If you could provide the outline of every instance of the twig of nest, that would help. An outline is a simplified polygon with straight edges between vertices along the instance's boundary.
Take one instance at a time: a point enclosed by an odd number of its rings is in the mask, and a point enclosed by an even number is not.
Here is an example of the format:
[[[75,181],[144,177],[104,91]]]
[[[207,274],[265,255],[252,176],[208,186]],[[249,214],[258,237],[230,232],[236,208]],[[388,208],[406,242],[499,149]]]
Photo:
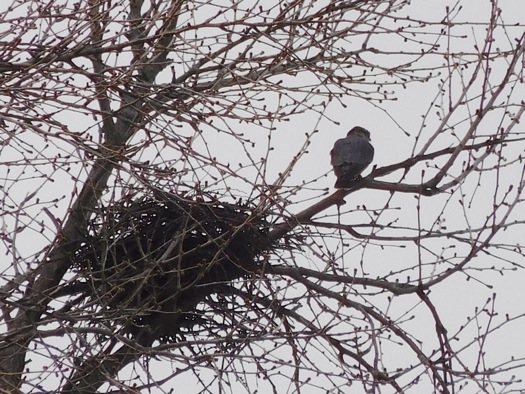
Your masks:
[[[251,275],[259,270],[261,255],[273,247],[268,235],[269,225],[265,218],[250,211],[247,206],[184,198],[165,193],[155,197],[147,196],[138,198],[128,197],[92,220],[92,232],[74,254],[74,265],[80,278],[71,288],[88,296],[91,303],[98,304],[105,318],[118,321],[125,333],[134,336],[146,333],[158,339],[168,340],[176,335],[180,327],[198,324],[200,319],[194,311],[197,304],[213,293],[227,292],[228,285],[234,280]]]

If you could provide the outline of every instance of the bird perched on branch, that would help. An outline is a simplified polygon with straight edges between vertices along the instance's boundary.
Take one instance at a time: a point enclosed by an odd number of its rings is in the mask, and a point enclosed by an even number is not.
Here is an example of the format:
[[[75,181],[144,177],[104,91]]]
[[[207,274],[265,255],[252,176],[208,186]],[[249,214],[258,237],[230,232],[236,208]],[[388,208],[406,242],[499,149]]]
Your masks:
[[[333,148],[330,153],[331,157],[331,164],[337,179],[334,188],[350,188],[354,182],[360,179],[359,176],[372,161],[374,156],[374,149],[370,142],[370,132],[359,126],[351,129],[345,138],[340,139],[336,141]]]

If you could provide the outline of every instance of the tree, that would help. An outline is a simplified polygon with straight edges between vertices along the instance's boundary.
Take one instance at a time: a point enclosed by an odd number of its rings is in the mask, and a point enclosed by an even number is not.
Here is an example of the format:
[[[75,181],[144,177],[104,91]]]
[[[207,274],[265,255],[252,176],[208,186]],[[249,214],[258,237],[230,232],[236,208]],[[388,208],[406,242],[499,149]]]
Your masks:
[[[524,110],[523,72],[524,30],[517,2],[477,1],[475,10],[462,0],[432,7],[428,2],[389,1],[162,1],[55,0],[44,2],[21,1],[2,5],[2,110],[2,237],[5,260],[2,283],[1,384],[4,392],[165,391],[184,383],[191,392],[283,392],[510,392],[522,389],[523,350],[511,344],[523,330],[525,314],[512,300],[521,299],[523,272],[523,132],[518,125]],[[328,150],[356,123],[370,130],[376,150],[376,167],[352,188],[332,192]]]

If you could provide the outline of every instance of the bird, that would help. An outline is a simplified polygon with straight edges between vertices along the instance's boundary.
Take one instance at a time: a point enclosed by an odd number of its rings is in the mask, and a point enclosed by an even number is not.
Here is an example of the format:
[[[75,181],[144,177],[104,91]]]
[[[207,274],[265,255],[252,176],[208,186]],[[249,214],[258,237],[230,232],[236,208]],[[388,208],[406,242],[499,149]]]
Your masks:
[[[360,179],[360,174],[370,165],[373,160],[374,154],[374,149],[370,141],[370,132],[362,127],[356,126],[349,131],[346,137],[336,141],[333,148],[330,152],[332,166],[337,179],[334,187],[339,189],[351,187],[356,181]]]

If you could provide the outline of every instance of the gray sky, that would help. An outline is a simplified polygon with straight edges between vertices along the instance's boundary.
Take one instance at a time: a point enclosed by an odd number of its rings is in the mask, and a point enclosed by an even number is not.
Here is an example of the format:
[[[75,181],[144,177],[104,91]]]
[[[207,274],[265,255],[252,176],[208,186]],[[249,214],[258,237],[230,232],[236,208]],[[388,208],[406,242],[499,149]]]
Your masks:
[[[374,164],[362,174],[366,176],[373,166],[381,167],[404,160],[419,152],[433,136],[447,112],[450,98],[453,104],[460,96],[473,68],[453,72],[449,81],[443,52],[463,53],[462,59],[476,58],[476,47],[484,43],[490,10],[490,1],[461,1],[461,10],[454,1],[431,2],[416,0],[399,13],[413,20],[442,21],[446,5],[458,9],[449,40],[435,27],[428,27],[429,33],[406,42],[394,34],[383,34],[373,45],[400,54],[370,56],[369,61],[395,65],[413,61],[416,67],[432,69],[433,78],[426,82],[410,82],[405,86],[381,85],[396,100],[368,101],[358,97],[346,96],[331,102],[321,112],[318,105],[327,98],[310,96],[304,103],[312,107],[286,121],[258,125],[232,122],[202,127],[202,136],[186,124],[181,128],[174,124],[164,131],[171,136],[173,146],[166,146],[160,141],[132,157],[138,162],[148,160],[183,170],[206,160],[178,160],[177,138],[194,138],[193,149],[204,157],[215,157],[222,165],[231,165],[232,173],[212,187],[218,190],[228,185],[241,195],[257,195],[276,183],[297,153],[302,155],[282,185],[280,196],[287,213],[294,214],[311,205],[331,192],[335,178],[331,172],[329,152],[334,142],[357,124],[370,130],[375,150]],[[461,330],[455,350],[476,369],[478,353],[485,352],[484,368],[525,357],[525,346],[522,339],[525,325],[523,302],[525,298],[523,260],[516,261],[516,254],[500,249],[475,258],[464,274],[458,274],[433,288],[430,296],[451,336]],[[503,168],[496,177],[489,170],[496,162],[488,160],[483,172],[468,178],[461,187],[466,197],[462,202],[459,193],[451,198],[447,194],[419,200],[410,194],[397,194],[391,197],[387,191],[361,190],[348,196],[340,219],[334,207],[315,219],[323,222],[357,224],[369,223],[373,219],[384,225],[395,219],[395,225],[376,231],[376,235],[393,236],[408,235],[403,226],[429,228],[438,223],[450,230],[480,227],[486,221],[494,202],[502,199],[507,188],[517,180],[524,166],[517,164]],[[401,282],[417,277],[416,262],[420,261],[425,276],[444,268],[440,256],[453,262],[455,254],[463,256],[470,246],[457,242],[443,243],[443,239],[427,240],[420,248],[413,242],[363,242],[348,240],[349,246],[342,246],[339,238],[326,239],[324,253],[333,252],[349,275],[395,278]],[[57,204],[48,203],[49,209],[59,218],[64,217],[75,195],[71,195],[78,178],[82,179],[86,174],[80,163],[74,163],[78,154],[66,141],[50,147],[40,138],[30,143],[40,148],[33,157],[48,157],[51,152],[71,155],[69,172],[54,170],[49,174],[53,181],[36,182],[22,174],[31,168],[14,167],[4,176],[13,179],[13,172],[20,171],[20,181],[10,186],[10,200],[21,201],[35,190],[44,202],[58,199]],[[357,302],[381,304],[391,318],[405,321],[400,325],[422,342],[424,352],[437,347],[434,323],[427,308],[414,295],[394,297],[363,295]],[[429,147],[429,152],[452,146],[466,133],[479,102],[483,79],[479,79],[466,96],[473,101],[459,107]],[[499,23],[507,26],[496,30],[493,47],[507,51],[523,33],[523,26],[510,26],[524,21],[525,14],[521,0],[498,1],[502,11]],[[525,95],[523,83],[504,93],[494,109],[478,126],[478,135],[489,136],[512,121],[505,111],[516,113],[518,108],[508,106],[503,99],[510,95],[510,102],[519,103]],[[23,258],[35,253],[47,244],[55,229],[50,227],[41,234],[36,217],[48,222],[40,204],[27,210],[36,216],[24,218],[34,229],[22,232],[17,241]],[[381,361],[386,368],[404,367],[417,361],[413,353],[386,339],[381,344],[383,350]],[[383,178],[392,182],[417,183],[440,170],[418,166],[404,177],[400,171]],[[494,91],[505,72],[509,59],[498,58],[491,62],[487,82]],[[83,131],[93,126],[85,116],[73,111],[62,115],[72,131]],[[511,246],[523,242],[523,224],[504,231],[494,240]],[[184,393],[200,392],[194,376],[182,374],[157,392],[184,384]],[[304,74],[294,78],[285,78],[283,84],[300,87],[320,83],[316,76]],[[150,374],[168,376],[177,365],[163,361],[151,363]],[[439,45],[438,53],[418,59],[419,39]],[[312,250],[297,261],[307,267],[323,270],[323,259],[316,259]],[[509,163],[523,153],[523,144],[504,150]],[[277,107],[291,102],[286,98],[278,101],[276,95],[266,95],[265,105]],[[16,151],[2,149],[2,162],[20,161]],[[258,191],[254,191],[246,180],[253,181],[256,167],[261,173]],[[381,20],[382,28],[411,23],[387,19]],[[411,392],[427,392],[431,375]],[[343,44],[348,52],[360,47],[361,42],[357,39]],[[525,211],[520,204],[512,214],[516,220],[522,220]],[[205,174],[210,168],[203,167],[195,172],[200,180],[211,180]],[[356,92],[374,90],[376,86],[356,84]],[[461,160],[451,168],[451,175],[459,175],[462,170]],[[320,356],[320,366],[324,370],[335,368]],[[207,369],[200,378],[214,380],[215,374]],[[237,135],[227,133],[242,133],[251,143],[240,143]],[[468,386],[462,393],[478,393],[480,387]],[[231,382],[235,393],[244,391],[239,382]],[[498,315],[475,311],[484,307],[489,311],[493,306]],[[250,160],[258,164],[264,156],[267,164],[247,167]],[[518,125],[513,131],[523,138],[524,128]],[[298,307],[301,313],[311,313],[307,304]],[[305,393],[324,392],[321,385],[317,391],[313,385]],[[377,212],[377,216],[362,211],[362,205]],[[504,267],[502,274],[483,268]],[[498,328],[507,316],[515,321]],[[305,135],[309,136],[310,144],[304,152]],[[14,224],[5,218],[4,227],[13,228]],[[144,133],[134,137],[137,142],[145,140]],[[260,381],[260,393],[270,389]],[[12,273],[14,268],[6,265],[4,273]],[[283,392],[294,392],[294,387],[283,387]],[[354,384],[352,393],[361,393],[360,388]],[[498,295],[485,306],[485,302],[494,294]],[[295,96],[302,99],[305,94],[298,92]],[[301,295],[302,289],[289,290]],[[488,341],[481,340],[489,331]],[[131,373],[129,367],[121,376]],[[283,378],[283,384],[289,384],[288,378]],[[500,380],[509,378],[503,373]]]

